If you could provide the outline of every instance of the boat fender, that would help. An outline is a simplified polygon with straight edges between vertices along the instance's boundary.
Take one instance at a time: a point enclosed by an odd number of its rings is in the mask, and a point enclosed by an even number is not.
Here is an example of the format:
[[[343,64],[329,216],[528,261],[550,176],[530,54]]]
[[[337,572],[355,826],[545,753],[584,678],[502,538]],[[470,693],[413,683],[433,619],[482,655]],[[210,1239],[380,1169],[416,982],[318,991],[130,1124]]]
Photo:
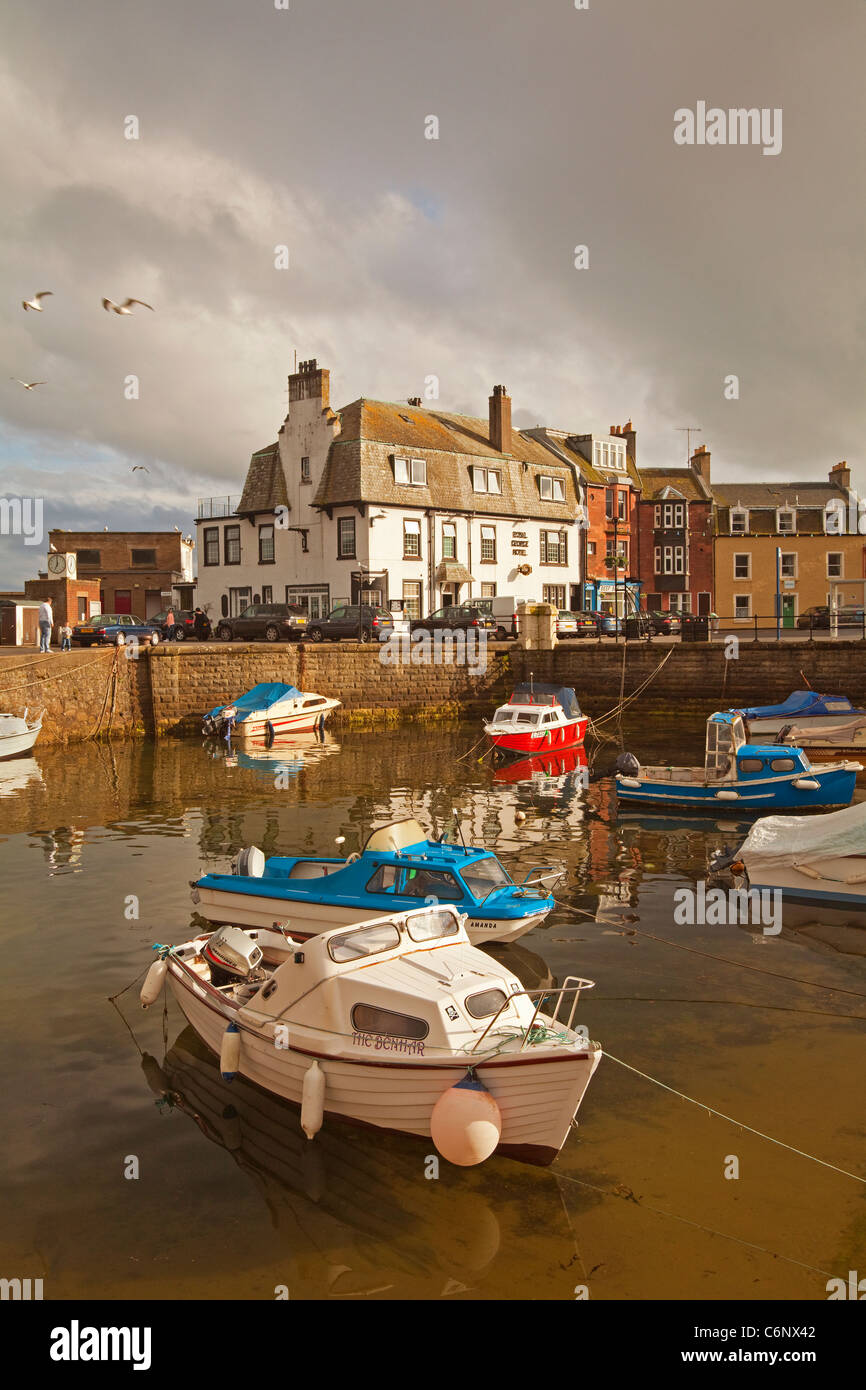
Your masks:
[[[243,848],[238,854],[232,865],[233,872],[236,876],[263,877],[266,861],[264,853],[256,846]]]
[[[716,799],[727,800],[735,800],[739,799],[739,793],[733,790],[720,790],[715,793]]]
[[[804,777],[795,779],[792,785],[799,790],[807,790],[811,791],[820,789],[820,783],[813,778],[808,778]]]
[[[486,1160],[496,1149],[501,1135],[502,1121],[500,1109],[494,1097],[470,1069],[463,1078],[439,1097],[431,1113],[430,1126],[431,1136],[438,1151],[446,1160],[458,1166],[472,1166]]]
[[[146,976],[140,992],[141,1008],[146,1009],[156,1002],[162,993],[167,972],[167,960],[158,958],[150,967]]]
[[[273,744],[276,733],[274,725],[270,719],[265,722],[265,736],[266,747],[270,748]]]
[[[847,884],[851,885],[866,882],[866,873],[857,873],[846,877],[844,881]]]
[[[617,775],[617,780],[621,785],[633,788],[640,788],[641,784],[638,778]]]
[[[301,1127],[309,1140],[313,1139],[322,1126],[324,1114],[325,1074],[315,1059],[305,1073],[302,1090]]]
[[[234,1080],[239,1068],[241,1041],[240,1031],[234,1022],[229,1023],[223,1036],[220,1052],[220,1069],[223,1080],[230,1082]]]
[[[811,866],[797,864],[792,866],[800,873],[813,879],[818,880],[823,878],[822,874]]]
[[[625,777],[635,778],[640,774],[640,764],[635,755],[629,752],[623,752],[617,758],[615,764],[615,770],[617,774],[621,774]]]

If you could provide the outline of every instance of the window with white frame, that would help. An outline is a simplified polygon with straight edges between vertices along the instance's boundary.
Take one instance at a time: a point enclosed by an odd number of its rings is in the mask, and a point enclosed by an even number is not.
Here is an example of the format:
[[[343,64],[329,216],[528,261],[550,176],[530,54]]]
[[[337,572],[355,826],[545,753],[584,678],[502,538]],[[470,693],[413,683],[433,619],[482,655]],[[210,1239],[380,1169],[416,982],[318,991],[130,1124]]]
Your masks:
[[[273,602],[273,586],[262,586],[261,598],[262,604],[269,605]]]
[[[542,602],[551,604],[561,610],[565,609],[565,585],[543,585],[542,596]]]
[[[798,570],[797,563],[798,558],[796,552],[782,553],[780,557],[780,574],[783,579],[796,579]]]
[[[338,518],[338,558],[355,558],[356,553],[355,544],[355,520],[353,516]]]
[[[426,459],[412,459],[394,456],[395,483],[414,486],[427,486]]]
[[[452,522],[442,522],[442,548],[441,553],[443,559],[457,559],[456,536],[456,524]]]
[[[300,463],[300,477],[302,482],[306,483],[311,481],[311,466],[309,456],[302,456]]]
[[[495,469],[473,466],[471,470],[472,475],[473,491],[480,493],[501,494],[501,472]]]
[[[688,592],[674,592],[669,595],[669,603],[670,611],[674,612],[678,612],[682,614],[691,612],[691,594]]]
[[[484,582],[481,585],[481,598],[492,598],[496,596],[496,583]]]
[[[794,534],[796,531],[796,513],[795,509],[789,508],[781,508],[777,510],[777,531],[781,534]]]
[[[541,530],[540,535],[540,564],[567,565],[567,537],[565,531]]]
[[[416,519],[404,519],[403,528],[404,559],[421,558],[421,521]]]
[[[744,619],[751,617],[751,594],[734,594],[734,617],[738,619]]]
[[[539,493],[542,500],[549,500],[559,502],[565,501],[564,483],[562,479],[551,475],[538,475]]]
[[[676,503],[665,503],[663,511],[663,524],[665,529],[681,529],[685,523],[685,505],[681,502]]]
[[[627,562],[629,551],[629,542],[627,538],[619,538],[616,540],[608,539],[606,542],[606,556],[611,557],[617,554]]]
[[[594,441],[593,448],[593,458],[596,468],[606,468],[624,471],[626,467],[626,444],[612,441]]]
[[[402,585],[403,613],[410,619],[421,619],[421,581],[404,580]]]
[[[481,525],[481,562],[495,562],[496,558],[496,531],[494,525]]]
[[[752,576],[751,573],[751,553],[735,553],[733,559],[733,578],[743,580],[750,580]]]
[[[739,508],[731,508],[729,516],[731,534],[744,534],[748,533],[749,517],[748,509]]]
[[[663,573],[680,575],[684,573],[684,547],[680,546],[665,546],[663,549]]]
[[[843,578],[843,552],[828,552],[826,557],[827,561],[827,578]]]
[[[596,552],[596,543],[593,541],[587,541],[587,556],[595,556]]]
[[[627,520],[628,516],[628,494],[626,489],[619,489],[617,496],[617,516],[618,520]]]
[[[659,575],[662,571],[662,549],[659,545],[654,548],[654,573]]]

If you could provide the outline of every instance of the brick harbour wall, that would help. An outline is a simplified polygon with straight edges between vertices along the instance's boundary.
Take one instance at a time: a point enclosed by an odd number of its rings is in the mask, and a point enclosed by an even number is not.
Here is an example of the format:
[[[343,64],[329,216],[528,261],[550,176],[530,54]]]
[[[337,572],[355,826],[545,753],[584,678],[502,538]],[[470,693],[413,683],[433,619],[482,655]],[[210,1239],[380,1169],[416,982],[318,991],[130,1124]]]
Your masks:
[[[555,651],[527,653],[512,644],[491,644],[484,674],[456,665],[392,666],[380,663],[378,648],[350,643],[272,647],[263,643],[162,645],[131,660],[111,649],[93,649],[43,657],[14,648],[0,653],[0,710],[47,709],[40,743],[62,743],[92,736],[150,734],[180,736],[198,734],[203,712],[228,701],[260,681],[282,681],[341,700],[343,708],[332,719],[333,726],[405,719],[428,720],[490,710],[516,680],[529,677],[574,686],[583,707],[592,716],[608,711],[619,699],[624,652],[626,697],[653,673],[671,646],[663,642],[618,644],[583,641],[560,644]],[[631,708],[652,715],[679,710],[699,713],[737,705],[776,702],[808,683],[817,689],[846,695],[866,707],[866,646],[861,642],[776,644],[741,641],[738,660],[725,661],[722,643],[674,645],[668,662]]]

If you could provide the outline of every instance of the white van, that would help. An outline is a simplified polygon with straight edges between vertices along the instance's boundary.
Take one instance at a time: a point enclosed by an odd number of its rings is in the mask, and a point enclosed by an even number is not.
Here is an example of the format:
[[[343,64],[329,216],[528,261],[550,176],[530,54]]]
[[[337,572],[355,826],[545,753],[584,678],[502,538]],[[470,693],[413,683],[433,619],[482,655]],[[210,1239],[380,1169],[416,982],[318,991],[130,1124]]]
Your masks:
[[[482,612],[490,615],[497,624],[496,640],[504,640],[517,637],[519,629],[517,611],[518,603],[526,601],[507,595],[490,598],[473,598],[468,601]]]

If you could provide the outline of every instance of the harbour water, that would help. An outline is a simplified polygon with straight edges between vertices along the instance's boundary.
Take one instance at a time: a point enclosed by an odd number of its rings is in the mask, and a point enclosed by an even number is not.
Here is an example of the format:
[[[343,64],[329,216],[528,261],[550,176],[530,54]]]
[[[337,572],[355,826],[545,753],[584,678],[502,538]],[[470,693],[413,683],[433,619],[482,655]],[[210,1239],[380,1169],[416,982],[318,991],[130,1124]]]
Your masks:
[[[578,767],[512,780],[479,761],[476,725],[350,733],[276,752],[261,761],[189,740],[50,747],[0,767],[0,893],[3,948],[5,1115],[0,1274],[44,1279],[44,1298],[273,1298],[478,1299],[617,1299],[827,1299],[826,1281],[866,1267],[862,1183],[763,1139],[655,1085],[646,1076],[850,1173],[862,1168],[864,1043],[866,1035],[866,923],[802,918],[773,935],[756,925],[678,925],[673,894],[705,878],[708,853],[742,837],[738,822],[618,814],[608,768],[617,749],[602,750],[587,787]],[[244,844],[286,854],[324,851],[342,834],[351,853],[375,824],[409,813],[440,833],[457,807],[466,841],[484,842],[520,877],[536,862],[563,862],[568,872],[553,916],[502,955],[530,987],[574,972],[596,980],[577,1018],[607,1050],[565,1149],[551,1169],[536,1169],[495,1157],[474,1171],[432,1164],[432,1144],[327,1123],[312,1144],[302,1136],[296,1110],[239,1079],[228,1088],[172,1001],[141,1013],[136,985],[108,1003],[148,966],[151,944],[185,939],[192,921],[188,882],[205,869],[224,869]],[[635,721],[625,732],[625,746],[680,762],[702,758],[701,725],[654,729]]]

